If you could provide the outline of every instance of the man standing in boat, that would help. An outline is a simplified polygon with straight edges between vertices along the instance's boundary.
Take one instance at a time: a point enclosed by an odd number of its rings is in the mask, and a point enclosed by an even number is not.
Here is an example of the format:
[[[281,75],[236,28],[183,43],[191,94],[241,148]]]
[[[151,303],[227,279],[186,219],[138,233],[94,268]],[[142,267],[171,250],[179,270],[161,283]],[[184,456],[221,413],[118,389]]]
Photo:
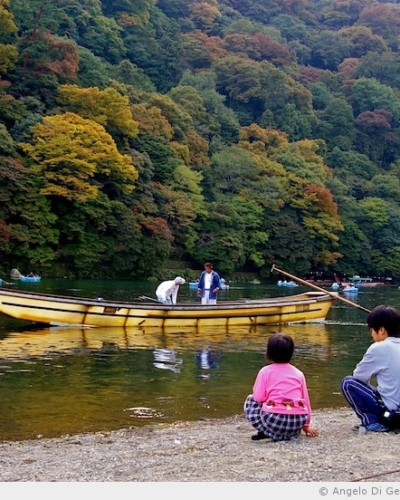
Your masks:
[[[179,291],[179,285],[185,284],[185,279],[179,276],[172,280],[165,281],[160,284],[156,290],[156,294],[158,301],[164,304],[176,304],[178,291]]]
[[[215,305],[217,302],[217,292],[221,289],[220,278],[217,272],[214,271],[211,263],[206,263],[204,267],[205,269],[201,274],[198,285],[197,296],[201,297],[201,303],[204,305]]]

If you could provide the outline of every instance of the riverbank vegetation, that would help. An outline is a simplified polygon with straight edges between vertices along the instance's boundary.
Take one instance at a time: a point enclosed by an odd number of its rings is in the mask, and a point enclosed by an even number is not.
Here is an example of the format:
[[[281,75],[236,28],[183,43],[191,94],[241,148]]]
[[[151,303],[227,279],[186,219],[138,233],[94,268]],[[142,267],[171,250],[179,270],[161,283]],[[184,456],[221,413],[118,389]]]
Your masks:
[[[268,277],[272,263],[298,275],[314,272],[391,276],[400,274],[400,82],[399,75],[400,5],[369,0],[328,1],[324,0],[142,0],[138,1],[64,0],[0,0],[0,270],[7,273],[12,268],[33,269],[43,275],[106,276],[141,278],[161,275],[167,261],[178,260],[195,269],[208,260],[225,276],[238,271]]]

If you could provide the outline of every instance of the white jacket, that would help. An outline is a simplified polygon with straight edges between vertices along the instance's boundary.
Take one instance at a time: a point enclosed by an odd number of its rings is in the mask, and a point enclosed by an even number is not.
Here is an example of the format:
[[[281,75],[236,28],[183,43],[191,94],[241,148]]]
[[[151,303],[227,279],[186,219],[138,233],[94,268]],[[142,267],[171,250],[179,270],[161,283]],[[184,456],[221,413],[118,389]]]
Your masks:
[[[160,284],[156,290],[156,294],[158,299],[163,302],[167,301],[167,297],[171,297],[172,304],[176,304],[178,291],[179,291],[179,285],[185,283],[185,279],[178,277],[173,280],[164,281]]]

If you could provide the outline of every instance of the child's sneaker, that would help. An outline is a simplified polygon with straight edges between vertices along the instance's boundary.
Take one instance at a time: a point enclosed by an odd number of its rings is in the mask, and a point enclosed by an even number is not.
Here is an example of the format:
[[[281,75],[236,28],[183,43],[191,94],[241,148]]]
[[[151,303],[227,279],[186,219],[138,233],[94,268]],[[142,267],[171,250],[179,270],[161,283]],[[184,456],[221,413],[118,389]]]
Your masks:
[[[389,430],[389,428],[383,424],[379,423],[372,423],[367,425],[366,426],[366,430],[372,432],[388,432]]]
[[[258,433],[252,436],[251,435],[251,440],[256,441],[266,439],[270,439],[267,435],[260,431]]]

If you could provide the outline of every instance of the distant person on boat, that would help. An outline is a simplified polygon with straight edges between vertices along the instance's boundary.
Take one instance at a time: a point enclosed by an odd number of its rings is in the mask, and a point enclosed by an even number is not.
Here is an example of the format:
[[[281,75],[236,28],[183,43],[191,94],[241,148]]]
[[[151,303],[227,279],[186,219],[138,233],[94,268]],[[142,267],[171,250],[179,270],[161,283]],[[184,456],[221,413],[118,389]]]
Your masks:
[[[185,284],[185,279],[179,276],[172,280],[165,281],[160,284],[156,290],[156,294],[158,301],[164,304],[176,304],[177,300],[178,290],[179,292],[179,286]]]
[[[201,297],[201,303],[204,305],[215,305],[217,302],[217,294],[221,287],[220,278],[217,272],[214,271],[211,263],[206,263],[204,267],[205,270],[201,273],[200,278],[198,284],[197,296]]]
[[[252,394],[247,397],[244,406],[245,417],[258,432],[250,438],[255,441],[263,439],[269,439],[275,441],[288,441],[298,437],[303,429],[307,436],[314,437],[318,436],[318,431],[311,426],[311,407],[305,377],[303,373],[290,363],[294,350],[294,343],[291,336],[281,333],[276,333],[269,338],[266,351],[266,359],[272,363],[260,369],[255,381]]]
[[[32,272],[31,272],[26,276],[29,277],[35,277],[35,274]]]
[[[352,376],[347,376],[342,380],[341,387],[344,396],[361,421],[361,425],[354,428],[362,432],[370,431],[375,432],[385,432],[392,429],[395,416],[394,411],[399,409],[400,405],[400,313],[393,306],[379,305],[370,312],[367,318],[367,323],[374,342],[367,350],[362,359],[357,365]],[[376,377],[377,387],[371,384],[371,377]]]

